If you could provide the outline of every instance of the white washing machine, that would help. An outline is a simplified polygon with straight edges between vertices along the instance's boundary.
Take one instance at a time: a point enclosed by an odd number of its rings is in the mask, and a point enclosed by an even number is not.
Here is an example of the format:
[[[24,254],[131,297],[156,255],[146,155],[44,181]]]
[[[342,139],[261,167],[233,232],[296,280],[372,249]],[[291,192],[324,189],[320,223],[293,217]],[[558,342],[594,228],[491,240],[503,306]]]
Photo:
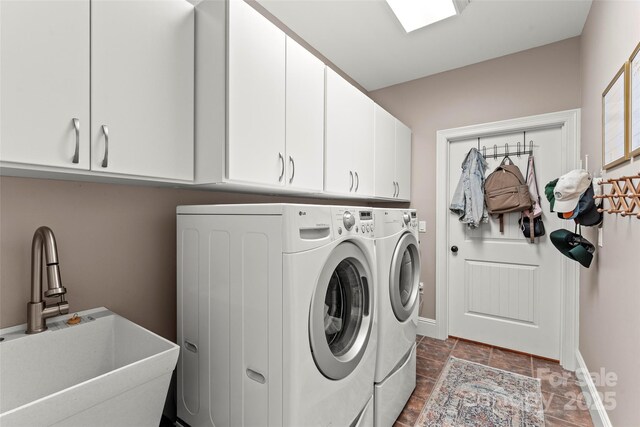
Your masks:
[[[306,205],[265,204],[261,205],[236,205],[182,206],[177,208],[177,298],[177,336],[181,349],[178,365],[178,416],[180,424],[194,426],[373,426],[373,386],[376,352],[375,268],[372,209],[344,208]]]
[[[415,210],[385,209],[374,209],[376,249],[376,256],[378,267],[378,290],[377,294],[378,314],[378,348],[374,392],[374,417],[376,427],[393,425],[414,390],[416,383],[416,340],[419,298],[420,262],[418,234],[418,223]]]

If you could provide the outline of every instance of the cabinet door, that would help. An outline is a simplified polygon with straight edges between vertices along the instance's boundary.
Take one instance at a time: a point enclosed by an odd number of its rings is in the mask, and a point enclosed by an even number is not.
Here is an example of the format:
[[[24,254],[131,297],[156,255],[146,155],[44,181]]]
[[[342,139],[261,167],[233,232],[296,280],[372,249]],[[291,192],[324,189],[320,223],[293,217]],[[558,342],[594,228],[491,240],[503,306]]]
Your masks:
[[[286,163],[285,148],[285,34],[245,2],[240,0],[230,0],[229,4],[228,53],[228,137],[227,145],[228,167],[228,179],[236,181],[245,181],[273,185],[284,185],[285,181],[284,171]]]
[[[356,97],[353,110],[351,112],[351,124],[354,135],[353,144],[353,161],[356,179],[356,185],[354,190],[358,195],[369,196],[373,196],[375,180],[374,175],[374,131],[375,103],[367,96],[358,90],[356,90]]]
[[[347,194],[352,193],[355,187],[354,171],[355,167],[352,158],[354,141],[358,136],[352,122],[354,111],[358,107],[357,96],[358,90],[332,70],[327,67],[326,72],[326,109],[325,176],[324,186],[326,192]]]
[[[193,180],[194,152],[194,7],[186,0],[142,1],[124,1],[103,0],[92,2],[91,17],[92,80],[91,85],[92,131],[92,169],[97,171],[182,180]]]
[[[410,200],[411,192],[411,167],[412,157],[411,152],[412,148],[411,141],[412,134],[411,129],[404,125],[400,121],[396,120],[396,180],[398,183],[399,191],[397,198],[405,200]]]
[[[322,191],[324,166],[323,156],[324,140],[325,65],[317,58],[292,39],[287,38],[286,68],[286,126],[287,184],[293,187],[317,191]]]
[[[51,1],[24,1],[2,0],[0,4],[0,111],[0,160],[38,165],[83,169],[89,170],[89,69],[90,65],[89,48],[89,0]],[[76,133],[73,118],[78,119],[79,128]],[[73,162],[77,146],[78,152],[77,163]]]
[[[396,179],[396,120],[393,116],[383,109],[376,105],[375,110],[375,159],[374,157],[375,166],[374,170],[375,176],[375,196],[393,198],[397,192]]]

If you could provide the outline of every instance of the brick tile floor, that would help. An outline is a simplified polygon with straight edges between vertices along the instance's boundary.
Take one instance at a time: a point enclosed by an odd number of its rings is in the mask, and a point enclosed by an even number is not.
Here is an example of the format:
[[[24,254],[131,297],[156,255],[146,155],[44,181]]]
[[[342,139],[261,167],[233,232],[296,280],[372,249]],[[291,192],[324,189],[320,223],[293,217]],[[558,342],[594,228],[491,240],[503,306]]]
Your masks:
[[[449,356],[468,360],[504,370],[541,379],[546,427],[560,426],[569,427],[594,427],[589,412],[583,399],[580,387],[574,374],[565,370],[557,363],[489,346],[451,338],[444,341],[418,335],[417,340],[417,386],[393,427],[413,427],[426,403]]]

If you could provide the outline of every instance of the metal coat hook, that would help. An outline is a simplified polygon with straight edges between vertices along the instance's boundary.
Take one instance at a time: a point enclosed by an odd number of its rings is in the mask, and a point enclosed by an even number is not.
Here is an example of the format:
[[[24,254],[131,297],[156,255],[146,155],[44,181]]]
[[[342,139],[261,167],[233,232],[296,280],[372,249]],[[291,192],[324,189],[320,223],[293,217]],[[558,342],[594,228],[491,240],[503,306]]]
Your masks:
[[[516,151],[512,152],[508,151],[510,150],[509,143],[504,143],[504,152],[502,153],[498,152],[498,147],[495,143],[493,146],[493,154],[487,155],[487,150],[486,146],[482,145],[482,154],[484,158],[494,157],[492,158],[497,160],[498,156],[503,157],[501,156],[507,157],[515,155],[520,157],[525,154],[533,155],[533,150],[534,144],[532,139],[529,143],[529,147],[527,150],[527,145],[526,140],[521,141],[523,142],[517,141],[516,144]]]

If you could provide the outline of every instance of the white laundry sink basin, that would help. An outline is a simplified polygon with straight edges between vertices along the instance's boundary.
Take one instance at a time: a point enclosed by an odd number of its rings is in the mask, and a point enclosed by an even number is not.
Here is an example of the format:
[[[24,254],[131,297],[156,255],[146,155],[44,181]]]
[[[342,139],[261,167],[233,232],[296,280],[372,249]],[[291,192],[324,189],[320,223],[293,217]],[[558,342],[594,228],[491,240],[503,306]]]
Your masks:
[[[104,308],[99,308],[78,313],[83,320],[75,326],[67,326],[66,321],[72,316],[66,315],[47,320],[49,330],[38,334],[25,335],[26,325],[0,329],[0,425],[9,427],[18,426],[158,426],[172,373],[176,365],[179,352],[178,346]]]

